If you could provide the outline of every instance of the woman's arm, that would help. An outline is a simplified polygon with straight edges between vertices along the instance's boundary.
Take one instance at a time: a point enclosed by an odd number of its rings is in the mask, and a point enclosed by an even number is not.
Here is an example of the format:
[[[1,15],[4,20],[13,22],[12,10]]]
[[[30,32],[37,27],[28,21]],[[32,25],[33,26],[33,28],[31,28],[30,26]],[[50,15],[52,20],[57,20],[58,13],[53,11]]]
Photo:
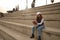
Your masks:
[[[44,21],[43,17],[40,23],[37,23],[37,25],[41,25]]]

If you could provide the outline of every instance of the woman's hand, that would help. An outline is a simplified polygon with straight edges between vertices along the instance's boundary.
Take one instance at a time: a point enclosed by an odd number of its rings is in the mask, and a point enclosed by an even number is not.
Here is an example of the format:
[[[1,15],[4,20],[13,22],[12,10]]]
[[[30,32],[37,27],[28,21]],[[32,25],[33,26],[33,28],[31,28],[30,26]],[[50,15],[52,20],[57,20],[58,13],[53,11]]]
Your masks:
[[[35,25],[37,25],[37,21],[35,20],[31,22]]]

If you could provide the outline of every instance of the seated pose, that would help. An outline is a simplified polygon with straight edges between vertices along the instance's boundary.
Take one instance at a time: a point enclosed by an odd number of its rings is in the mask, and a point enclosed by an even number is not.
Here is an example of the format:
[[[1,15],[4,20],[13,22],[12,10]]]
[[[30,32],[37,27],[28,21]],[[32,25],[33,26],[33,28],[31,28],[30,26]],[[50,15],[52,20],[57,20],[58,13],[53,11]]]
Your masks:
[[[33,20],[32,24],[33,22],[34,26],[36,26],[37,30],[37,32],[38,40],[41,40],[41,34],[42,30],[44,27],[44,20],[42,16],[41,12],[37,12],[36,16],[37,15],[35,20]],[[35,29],[34,28],[36,27],[33,27],[32,30],[32,36],[29,38],[34,38],[34,31]]]

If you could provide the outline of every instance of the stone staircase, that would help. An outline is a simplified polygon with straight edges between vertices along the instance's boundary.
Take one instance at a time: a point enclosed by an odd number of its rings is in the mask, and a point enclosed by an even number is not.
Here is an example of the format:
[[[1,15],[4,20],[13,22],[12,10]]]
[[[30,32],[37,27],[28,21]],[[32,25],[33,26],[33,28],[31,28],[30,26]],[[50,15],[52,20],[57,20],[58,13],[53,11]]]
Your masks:
[[[60,11],[60,3],[55,3],[55,4],[45,5],[46,6],[36,7],[36,8],[31,8],[32,9],[22,10],[22,11],[17,11],[18,12],[10,13],[10,14],[5,14],[5,17],[4,18],[0,18],[0,25],[2,25],[3,26],[3,28],[0,28],[2,30],[17,40],[24,40],[26,38],[26,40],[33,40],[33,39],[29,39],[29,36],[31,36],[31,30],[33,25],[32,23],[32,20],[34,20],[34,18],[36,14],[36,12],[41,11],[44,18],[45,20],[45,26],[47,27],[43,30],[43,32],[42,32],[42,40],[60,40],[60,31],[59,30],[60,30],[60,12],[59,12]],[[22,33],[22,35],[20,35],[19,33]],[[25,35],[25,36],[22,36],[22,35]],[[23,37],[23,38],[20,38]],[[15,35],[17,35],[15,36]],[[5,30],[4,30],[5,29]],[[8,30],[9,30],[9,31]],[[13,35],[12,34],[13,34]],[[20,36],[19,36],[20,35]],[[26,36],[26,37],[25,37]]]

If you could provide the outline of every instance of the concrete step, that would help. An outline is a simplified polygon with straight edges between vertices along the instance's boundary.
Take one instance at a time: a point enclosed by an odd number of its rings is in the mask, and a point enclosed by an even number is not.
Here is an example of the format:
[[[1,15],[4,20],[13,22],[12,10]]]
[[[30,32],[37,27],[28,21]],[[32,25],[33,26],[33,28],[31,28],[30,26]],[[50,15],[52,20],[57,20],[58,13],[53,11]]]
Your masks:
[[[44,21],[46,27],[52,27],[53,28],[60,29],[60,21]],[[10,22],[19,23],[28,25],[33,25],[32,22],[32,20],[19,20],[15,19],[17,20],[8,20],[9,23]],[[6,19],[3,21],[7,21]],[[33,26],[31,26],[31,27],[32,27]]]
[[[45,14],[47,15],[43,15],[43,18],[46,20],[56,20],[56,21],[60,20],[60,14]],[[28,20],[31,19],[29,20],[35,19],[35,15],[29,15],[31,14],[27,15],[29,14],[25,14],[21,16],[20,19],[24,19]],[[19,18],[18,16],[17,18]]]
[[[45,21],[45,26],[48,27],[59,29],[60,29],[60,21]]]
[[[36,8],[29,10],[25,11],[24,13],[36,12],[41,11],[39,12],[44,12],[51,11],[60,10],[60,9],[59,5],[58,7],[53,7],[49,8],[39,9],[41,8],[34,9]]]
[[[35,19],[35,15],[31,14],[22,14],[22,16],[12,17],[6,17],[0,18],[1,19],[12,19],[15,20],[13,19],[17,20],[15,19],[22,20],[31,20]],[[47,20],[51,21],[55,20],[53,21],[59,21],[60,19],[60,14],[45,14],[47,15],[43,15],[44,20],[47,21]]]
[[[47,27],[44,29],[47,29],[42,32],[42,40],[60,40],[60,36],[58,35],[60,32],[58,29],[56,29],[48,27],[48,29]]]
[[[31,36],[32,26],[27,25],[18,23],[11,22],[5,21],[0,20],[0,25],[7,27],[13,30],[17,31],[26,35]],[[28,29],[29,29],[29,30],[28,31]],[[26,34],[26,32],[27,32],[27,33]]]
[[[30,39],[29,36],[23,34],[16,31],[4,26],[0,26],[0,29],[7,33],[8,35],[12,37],[16,40],[33,40],[35,39]],[[6,39],[8,39],[7,37]]]
[[[8,35],[5,31],[1,30],[2,27],[4,27],[0,25],[0,40],[15,40],[12,36]]]
[[[56,10],[54,11],[50,11],[40,12],[44,15],[53,14],[60,14],[59,12],[60,10]],[[28,13],[21,13],[21,15],[27,15],[25,14],[29,15],[27,14],[32,15],[36,15],[36,12],[32,12]]]
[[[0,40],[4,40],[4,39],[1,34],[1,29],[0,31]]]
[[[30,25],[34,25],[32,23],[33,20],[25,20],[13,19],[2,19],[2,21],[6,21],[11,22],[18,23]]]

